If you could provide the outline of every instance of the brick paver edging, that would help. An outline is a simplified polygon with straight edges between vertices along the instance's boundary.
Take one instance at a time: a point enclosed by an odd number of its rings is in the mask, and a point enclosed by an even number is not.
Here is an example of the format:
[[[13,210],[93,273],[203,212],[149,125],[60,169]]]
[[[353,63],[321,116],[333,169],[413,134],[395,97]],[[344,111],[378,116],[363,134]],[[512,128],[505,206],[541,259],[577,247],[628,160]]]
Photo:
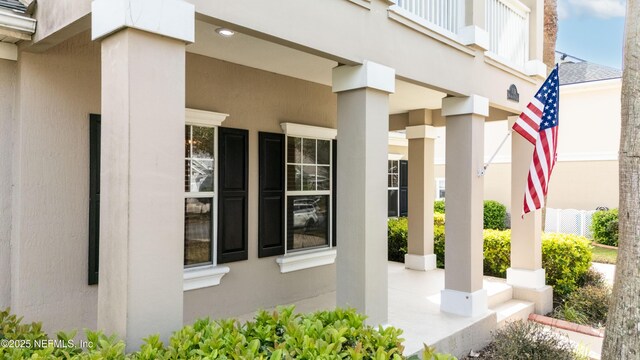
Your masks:
[[[576,332],[591,336],[604,338],[604,330],[600,330],[586,325],[581,325],[563,320],[553,318],[546,316],[535,314],[529,314],[529,320],[546,325],[557,328]]]

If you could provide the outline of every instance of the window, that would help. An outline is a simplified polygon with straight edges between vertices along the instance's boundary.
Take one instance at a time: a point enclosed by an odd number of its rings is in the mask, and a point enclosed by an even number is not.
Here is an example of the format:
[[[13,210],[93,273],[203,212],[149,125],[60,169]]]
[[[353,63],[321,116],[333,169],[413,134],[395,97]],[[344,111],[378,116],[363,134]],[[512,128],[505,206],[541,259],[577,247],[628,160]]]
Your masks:
[[[436,184],[435,189],[436,190],[435,195],[435,199],[438,200],[443,200],[445,197],[445,178],[436,178],[435,181]]]
[[[330,140],[291,136],[287,136],[286,141],[286,240],[286,252],[293,252],[299,250],[330,246],[331,223],[331,196],[332,192],[331,175],[332,144]]]
[[[185,125],[185,215],[184,250],[184,266],[188,267],[200,265],[213,264],[213,253],[215,237],[214,224],[214,216],[216,205],[216,183],[215,179],[216,173],[215,169],[216,163],[216,128],[191,125]]]
[[[388,217],[397,217],[399,214],[399,160],[388,160]]]
[[[218,199],[218,146],[219,127],[228,115],[224,114],[191,109],[186,109],[184,173],[185,179],[184,189],[185,193],[184,208],[184,291],[218,285],[225,274],[229,272],[229,267],[217,265],[216,256],[218,237],[217,233]]]

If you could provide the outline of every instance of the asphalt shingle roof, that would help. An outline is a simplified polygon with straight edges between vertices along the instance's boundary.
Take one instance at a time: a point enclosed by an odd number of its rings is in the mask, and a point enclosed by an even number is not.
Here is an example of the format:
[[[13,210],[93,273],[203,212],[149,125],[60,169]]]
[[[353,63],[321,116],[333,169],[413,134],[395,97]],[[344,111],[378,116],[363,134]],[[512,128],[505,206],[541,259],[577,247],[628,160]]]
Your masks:
[[[8,9],[17,11],[21,12],[25,12],[27,7],[18,0],[0,0],[0,8],[3,9]]]
[[[587,82],[619,78],[622,76],[622,71],[617,69],[597,64],[592,63],[586,62],[567,62],[559,64],[560,85],[564,85]]]

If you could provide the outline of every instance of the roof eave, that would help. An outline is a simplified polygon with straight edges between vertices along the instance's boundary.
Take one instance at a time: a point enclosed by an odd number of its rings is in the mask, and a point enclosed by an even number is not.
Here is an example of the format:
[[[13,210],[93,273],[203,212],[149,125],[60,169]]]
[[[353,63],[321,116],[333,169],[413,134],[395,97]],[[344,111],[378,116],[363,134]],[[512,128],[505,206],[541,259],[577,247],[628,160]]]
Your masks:
[[[27,16],[22,15],[18,14],[8,11],[0,11],[0,29],[18,33],[29,36],[29,37],[35,33],[37,21]]]

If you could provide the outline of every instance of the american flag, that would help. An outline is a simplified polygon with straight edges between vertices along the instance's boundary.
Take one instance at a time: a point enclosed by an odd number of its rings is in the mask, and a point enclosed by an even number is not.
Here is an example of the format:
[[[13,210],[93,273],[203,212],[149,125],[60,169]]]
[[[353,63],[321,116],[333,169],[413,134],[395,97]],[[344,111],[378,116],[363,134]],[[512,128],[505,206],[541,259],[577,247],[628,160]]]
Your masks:
[[[521,135],[535,146],[526,184],[522,215],[544,207],[544,199],[547,193],[549,180],[556,161],[559,118],[559,90],[558,67],[556,66],[513,126],[513,130]]]

